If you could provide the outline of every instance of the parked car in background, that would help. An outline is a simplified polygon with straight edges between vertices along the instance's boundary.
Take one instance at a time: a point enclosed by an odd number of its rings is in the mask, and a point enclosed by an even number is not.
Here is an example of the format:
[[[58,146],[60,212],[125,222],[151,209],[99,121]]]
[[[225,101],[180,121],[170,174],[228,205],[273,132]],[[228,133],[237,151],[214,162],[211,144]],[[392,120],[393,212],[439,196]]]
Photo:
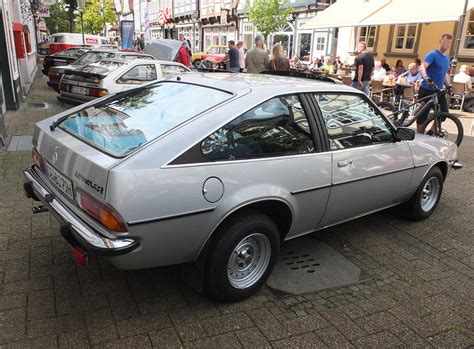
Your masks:
[[[211,45],[205,52],[195,53],[192,55],[191,60],[192,64],[197,67],[199,66],[201,61],[207,59],[211,59],[217,62],[220,62],[224,57],[228,49],[228,47],[223,45]]]
[[[62,66],[67,65],[73,62],[85,53],[91,49],[85,48],[80,48],[76,47],[72,48],[66,50],[49,55],[45,56],[43,60],[43,66],[42,73],[48,76],[49,68],[56,66]]]
[[[40,43],[38,49],[38,56],[40,57],[44,57],[49,55],[50,53],[50,47],[49,43]]]
[[[73,70],[69,70],[65,72],[60,84],[60,94],[57,99],[63,102],[73,104],[79,104],[104,96],[108,94],[122,91],[171,76],[182,74],[191,71],[186,67],[179,63],[168,61],[160,61],[144,59],[129,60],[119,59],[107,59]]]
[[[33,138],[33,165],[25,171],[25,190],[28,196],[41,202],[34,212],[50,210],[61,223],[61,234],[72,245],[74,257],[79,264],[86,265],[88,252],[102,255],[118,268],[133,269],[187,263],[196,288],[207,292],[212,298],[223,301],[236,301],[251,296],[264,284],[275,264],[281,242],[398,204],[408,217],[419,220],[428,218],[436,209],[442,193],[444,180],[452,168],[457,168],[457,146],[449,141],[420,134],[409,128],[395,128],[364,93],[347,86],[286,77],[221,73],[207,74],[190,73],[106,97],[72,109],[37,123]]]
[[[57,33],[52,35],[50,46],[50,54],[58,52],[74,47],[78,45],[107,45],[108,43],[107,38],[94,35],[85,34],[83,39],[83,35],[79,33]]]
[[[102,60],[102,59],[113,58],[129,60],[138,59],[154,59],[153,56],[147,54],[136,52],[129,52],[121,51],[110,49],[95,49],[91,50],[79,58],[75,61],[68,65],[60,66],[49,69],[51,70],[48,73],[49,81],[47,82],[48,86],[52,87],[55,91],[59,92],[59,83],[62,76],[66,70],[72,70],[88,64]]]

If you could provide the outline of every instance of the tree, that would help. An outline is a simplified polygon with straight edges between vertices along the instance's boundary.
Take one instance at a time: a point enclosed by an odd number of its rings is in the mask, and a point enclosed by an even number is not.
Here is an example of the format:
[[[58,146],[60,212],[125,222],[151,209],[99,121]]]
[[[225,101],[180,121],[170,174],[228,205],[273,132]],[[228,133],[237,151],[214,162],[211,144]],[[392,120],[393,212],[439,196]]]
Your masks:
[[[249,9],[247,16],[253,23],[259,32],[263,34],[266,40],[268,35],[282,27],[288,22],[288,16],[293,12],[293,8],[282,8],[280,0],[254,0],[252,5],[249,7],[249,0],[247,0],[247,6]]]
[[[77,5],[76,0],[64,0],[66,9],[67,9],[67,15],[69,22],[69,32],[71,32],[71,33],[75,31],[75,12],[77,8]]]
[[[83,16],[84,22],[84,32],[91,34],[98,34],[104,31],[105,24],[108,23],[113,25],[116,21],[116,17],[115,13],[112,9],[112,4],[111,0],[88,0],[85,8]]]
[[[51,33],[62,32],[67,32],[69,29],[69,22],[67,13],[65,3],[61,1],[59,1],[51,6],[50,7],[50,17],[45,18],[45,22],[47,27]]]

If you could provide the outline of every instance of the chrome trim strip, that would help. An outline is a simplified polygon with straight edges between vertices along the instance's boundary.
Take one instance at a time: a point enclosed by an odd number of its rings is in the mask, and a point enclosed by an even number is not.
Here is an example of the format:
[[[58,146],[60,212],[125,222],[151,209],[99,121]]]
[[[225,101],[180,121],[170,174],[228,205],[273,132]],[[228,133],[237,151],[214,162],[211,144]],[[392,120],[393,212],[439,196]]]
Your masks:
[[[323,185],[315,187],[314,187],[302,189],[300,190],[291,191],[290,193],[293,195],[295,195],[308,192],[313,191],[320,189],[329,188],[332,186],[330,185]]]
[[[425,167],[431,165],[429,163],[425,163],[423,164],[415,165],[414,168],[416,168]]]
[[[390,171],[379,174],[364,177],[353,180],[349,180],[341,182],[335,183],[333,183],[333,186],[336,186],[349,183],[353,183],[359,181],[369,179],[383,176],[391,174],[405,171],[414,169],[414,167],[409,167],[401,169]]]
[[[52,194],[47,191],[37,180],[33,175],[26,170],[24,174],[26,178],[32,185],[36,193],[40,195],[43,203],[47,203],[49,209],[54,210],[57,215],[66,222],[70,223],[72,229],[86,242],[96,249],[103,250],[124,249],[136,243],[136,239],[126,238],[111,239],[101,236],[83,223],[72,213]]]
[[[208,208],[200,209],[187,212],[186,212],[175,214],[159,217],[147,219],[132,221],[126,223],[130,226],[149,223],[155,222],[172,219],[199,214],[213,211],[217,207],[210,207]]]

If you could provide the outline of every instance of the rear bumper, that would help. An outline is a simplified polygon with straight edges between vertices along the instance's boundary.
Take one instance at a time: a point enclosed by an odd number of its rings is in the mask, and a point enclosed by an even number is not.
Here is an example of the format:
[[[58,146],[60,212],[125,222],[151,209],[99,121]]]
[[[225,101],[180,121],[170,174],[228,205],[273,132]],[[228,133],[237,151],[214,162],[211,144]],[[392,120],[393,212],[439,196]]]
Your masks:
[[[77,97],[74,95],[65,94],[61,94],[57,96],[57,99],[61,102],[74,105],[79,105],[90,101],[96,99],[95,97],[84,97],[86,96]]]
[[[140,244],[138,239],[134,237],[120,237],[112,239],[104,236],[89,225],[70,209],[60,200],[48,186],[38,173],[39,171],[36,166],[28,167],[24,172],[25,179],[24,189],[27,196],[41,202],[55,217],[60,223],[60,231],[63,237],[73,246],[78,246],[87,251],[106,256],[117,256],[126,254],[136,249]]]

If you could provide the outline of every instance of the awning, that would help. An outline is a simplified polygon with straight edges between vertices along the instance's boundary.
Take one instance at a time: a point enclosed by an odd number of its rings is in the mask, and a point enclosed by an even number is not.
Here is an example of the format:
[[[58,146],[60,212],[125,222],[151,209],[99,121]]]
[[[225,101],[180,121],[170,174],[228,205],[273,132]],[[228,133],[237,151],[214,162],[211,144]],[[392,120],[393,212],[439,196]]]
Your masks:
[[[380,8],[371,15],[367,17],[358,24],[360,26],[374,25],[395,24],[426,23],[437,22],[458,21],[463,12],[465,4],[465,0],[450,0],[446,2],[427,0],[392,0],[385,6]],[[474,7],[474,0],[469,0],[468,9]]]
[[[368,2],[363,2],[351,0],[349,1],[340,0],[331,5],[323,11],[317,12],[316,16],[303,25],[301,29],[313,29],[339,27],[346,27],[359,26],[361,21],[362,21],[376,12],[381,8],[390,3],[391,0],[375,0]]]

